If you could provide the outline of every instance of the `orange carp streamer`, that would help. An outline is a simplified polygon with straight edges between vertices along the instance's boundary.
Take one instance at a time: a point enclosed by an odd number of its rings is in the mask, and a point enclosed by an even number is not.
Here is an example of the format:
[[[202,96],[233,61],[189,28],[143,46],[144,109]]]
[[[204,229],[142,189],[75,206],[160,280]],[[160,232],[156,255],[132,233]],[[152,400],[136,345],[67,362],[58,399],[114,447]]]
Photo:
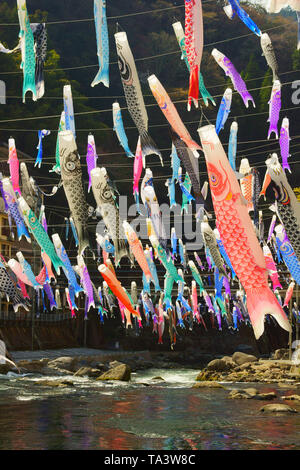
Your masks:
[[[132,304],[125,290],[114,274],[108,266],[103,264],[98,267],[99,271],[109,287],[114,294],[122,304],[126,307],[129,312],[135,316],[139,316],[139,313],[134,309]]]

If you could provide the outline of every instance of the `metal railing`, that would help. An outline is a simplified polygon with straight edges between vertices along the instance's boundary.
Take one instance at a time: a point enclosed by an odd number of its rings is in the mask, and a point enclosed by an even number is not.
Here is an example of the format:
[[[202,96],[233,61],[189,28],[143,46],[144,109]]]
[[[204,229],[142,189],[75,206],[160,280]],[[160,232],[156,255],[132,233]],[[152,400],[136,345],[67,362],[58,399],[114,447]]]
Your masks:
[[[31,322],[32,320],[35,322],[60,322],[72,319],[72,315],[71,312],[59,313],[44,314],[44,313],[40,314],[36,313],[33,317],[31,313],[19,312],[0,312],[0,321],[24,321]]]

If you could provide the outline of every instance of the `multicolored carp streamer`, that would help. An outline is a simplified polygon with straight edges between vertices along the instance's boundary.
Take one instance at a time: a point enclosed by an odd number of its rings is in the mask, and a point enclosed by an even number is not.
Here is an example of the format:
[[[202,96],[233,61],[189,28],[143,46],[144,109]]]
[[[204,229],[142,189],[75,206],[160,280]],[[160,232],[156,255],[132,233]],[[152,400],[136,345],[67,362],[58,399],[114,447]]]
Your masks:
[[[134,60],[127,38],[127,34],[124,32],[115,33],[115,39],[118,58],[118,62],[122,83],[129,112],[139,132],[144,165],[145,167],[145,159],[147,155],[156,154],[160,158],[162,166],[163,164],[161,153],[148,133],[148,115],[146,109],[139,79]]]
[[[133,170],[133,194],[135,199],[136,209],[138,213],[140,213],[139,196],[139,183],[143,168],[143,160],[141,146],[140,141],[140,137],[138,140],[134,161]]]
[[[109,87],[109,42],[107,21],[106,12],[106,0],[94,0],[94,18],[96,33],[97,49],[97,53],[99,66],[99,70],[91,85],[91,88],[102,82],[104,86]]]
[[[248,159],[244,158],[245,159],[242,159],[240,164],[239,173],[245,176],[240,179],[240,183],[242,195],[244,196],[247,206],[248,212],[253,211],[253,175],[251,172],[251,167],[250,167]]]
[[[130,313],[136,316],[139,316],[138,312],[134,308],[128,295],[128,294],[122,286],[116,277],[108,267],[102,264],[97,268],[111,290],[115,295],[124,305],[128,309]]]
[[[266,314],[272,315],[283,329],[291,332],[291,327],[285,314],[268,285],[267,272],[263,253],[255,234],[251,220],[244,205],[239,184],[226,156],[225,152],[213,126],[209,125],[198,129],[206,161],[213,203],[216,216],[216,224],[225,247],[226,251],[230,253],[230,258],[233,267],[247,295],[247,307],[256,338],[260,337],[264,330],[264,318]]]
[[[177,238],[176,231],[174,227],[172,227],[171,232],[171,241],[172,253],[172,257],[173,261],[176,260],[177,256]]]
[[[172,146],[171,159],[172,175],[172,179],[174,182],[178,182],[178,173],[180,165],[180,160],[178,156],[176,148],[173,142],[172,141]]]
[[[286,235],[286,234],[282,225],[275,226],[276,238],[276,242],[279,249],[284,262],[292,276],[299,286],[300,284],[300,262],[296,255],[294,250]]]
[[[193,140],[190,134],[185,126],[182,121],[175,107],[166,91],[158,79],[155,75],[151,75],[148,79],[149,86],[161,110],[165,116],[169,123],[171,127],[192,151],[195,152],[195,156],[199,156],[197,150],[201,150],[200,145]]]
[[[273,287],[273,292],[277,289],[281,289],[283,288],[281,284],[280,283],[278,274],[275,262],[274,261],[271,251],[267,245],[265,244],[263,247],[263,251],[266,263],[266,267],[268,271],[270,279],[271,279]]]
[[[147,281],[153,280],[148,264],[147,259],[146,259],[142,245],[136,233],[127,221],[123,221],[123,228],[132,253],[137,261],[139,265],[146,277]]]
[[[267,243],[269,243],[271,241],[274,230],[276,224],[277,218],[276,214],[274,214],[271,221],[270,225],[267,239]]]
[[[202,5],[202,0],[185,0],[185,48],[190,70],[190,75],[188,99],[188,109],[190,111],[192,100],[196,108],[198,108],[199,88],[199,79],[200,67],[202,58],[204,41],[204,39]]]
[[[230,5],[224,6],[224,10],[229,19],[233,19],[236,14],[246,26],[259,37],[262,35],[261,31],[259,28],[250,17],[245,10],[241,7],[240,2],[239,0],[228,0],[229,4]]]
[[[81,166],[74,135],[70,129],[59,133],[60,162],[61,168],[61,176],[64,190],[76,229],[79,243],[79,254],[82,254],[89,245],[89,237],[87,225],[88,217],[88,205],[86,201],[83,187]]]
[[[104,168],[96,168],[91,171],[92,188],[95,200],[102,216],[104,223],[113,242],[115,250],[114,254],[116,266],[118,266],[122,257],[128,257],[133,265],[133,262],[128,247],[125,242],[125,235],[122,224],[120,222],[119,210],[115,202],[111,188],[108,183],[108,177],[106,169]]]
[[[296,196],[288,181],[285,173],[279,162],[277,154],[273,154],[270,158],[266,160],[267,171],[275,193],[275,210],[286,232],[288,238],[295,251],[296,255],[300,260],[300,204],[296,197]]]
[[[172,24],[172,25],[179,45],[182,53],[181,58],[183,60],[184,60],[187,66],[189,73],[190,71],[190,65],[187,56],[185,45],[185,35],[181,22],[176,22]],[[199,76],[199,90],[201,94],[203,100],[206,106],[210,105],[209,104],[209,100],[211,101],[214,106],[216,106],[216,104],[213,98],[209,92],[206,88],[204,83],[204,79],[202,74],[200,71]]]
[[[61,114],[60,120],[57,137],[56,146],[56,162],[52,169],[48,171],[51,173],[52,172],[60,173],[61,172],[60,163],[60,157],[59,138],[59,133],[66,130],[65,116],[65,112],[63,111]]]
[[[38,99],[42,98],[45,92],[44,75],[44,64],[46,60],[47,52],[47,34],[46,27],[45,23],[34,23],[30,25],[33,33],[34,38],[35,54],[36,58],[35,75],[36,95]]]
[[[269,103],[269,116],[268,120],[269,124],[268,139],[270,139],[271,134],[275,132],[276,139],[278,139],[278,126],[279,118],[281,107],[281,84],[279,80],[275,80],[273,84],[271,95]]]
[[[154,284],[155,292],[157,292],[161,291],[160,285],[155,263],[154,262],[152,252],[152,248],[149,248],[147,245],[147,247],[144,251],[145,256],[149,267],[152,278],[149,280]]]
[[[143,203],[147,210],[148,217],[150,218],[157,237],[161,245],[167,250],[167,236],[162,217],[162,215],[156,194],[153,184],[153,174],[151,170],[147,167],[141,186],[141,196]]]
[[[168,194],[170,205],[170,209],[174,207],[176,207],[177,203],[176,202],[176,198],[175,193],[176,195],[175,187],[175,183],[173,179],[172,178],[168,178],[166,181],[165,185],[168,189]]]
[[[180,167],[178,172],[179,178],[179,185],[182,192],[182,204],[181,213],[185,212],[189,212],[188,211],[187,205],[192,203],[190,202],[196,199],[192,196],[190,192],[192,187],[192,184],[188,173],[185,174],[185,178],[183,182],[182,175],[182,168]]]
[[[156,236],[154,235],[150,235],[149,239],[156,253],[166,270],[168,274],[169,274],[174,277],[174,281],[178,282],[179,281],[183,281],[182,277],[178,275],[178,273],[173,263],[171,258],[168,259],[165,251],[161,245],[160,245],[158,240]]]
[[[282,166],[284,170],[288,170],[291,174],[291,170],[288,161],[289,156],[290,158],[289,148],[290,150],[290,139],[291,141],[289,134],[289,119],[285,117],[282,121],[282,125],[280,131],[280,136],[279,141],[281,154],[282,162]]]
[[[42,140],[51,133],[49,130],[44,130],[46,129],[39,131],[38,132],[38,147],[37,145],[38,152],[35,164],[34,166],[38,166],[40,168],[42,163],[43,151]]]
[[[23,216],[18,204],[16,196],[9,178],[2,178],[0,186],[1,192],[5,205],[5,210],[8,215],[13,219],[16,225],[18,238],[19,242],[23,237],[31,244],[31,239],[25,224]]]
[[[79,275],[81,280],[81,284],[84,290],[86,296],[87,302],[87,311],[89,311],[92,306],[95,308],[94,291],[90,276],[86,265],[84,261],[84,259],[81,255],[77,255],[77,271]]]
[[[258,238],[261,244],[262,243],[264,242],[264,233],[265,229],[264,224],[263,215],[262,211],[259,211],[258,226],[257,230],[256,228]]]
[[[60,273],[60,267],[63,267],[64,265],[60,258],[57,255],[54,246],[51,241],[47,233],[32,210],[30,208],[23,197],[18,199],[19,205],[30,233],[32,234],[36,241],[44,252],[48,255],[52,262],[54,267],[58,274]]]
[[[17,152],[15,144],[15,140],[11,137],[8,142],[9,154],[8,162],[9,166],[10,174],[10,178],[13,188],[14,192],[18,195],[21,195],[21,189],[20,191],[19,181],[20,177],[19,170],[20,164],[18,159]]]
[[[234,270],[229,257],[225,249],[219,233],[218,229],[214,229],[214,235],[215,235],[219,250],[222,257],[231,271],[232,278],[233,280],[236,276],[236,274]]]
[[[195,264],[192,260],[189,260],[188,264],[190,268],[192,275],[196,283],[199,285],[200,289],[200,295],[205,292],[205,290],[203,282],[200,274]]]
[[[65,126],[66,130],[68,130],[72,131],[75,140],[76,138],[75,122],[74,115],[74,111],[72,93],[71,85],[65,85],[63,89],[64,114],[65,122]]]
[[[289,285],[287,290],[286,293],[284,301],[283,307],[287,307],[288,306],[290,301],[291,301],[293,295],[293,291],[295,286],[295,282],[293,280]]]
[[[89,177],[89,182],[88,191],[89,193],[92,185],[91,178],[91,171],[95,168],[97,167],[97,161],[98,157],[96,149],[95,140],[93,135],[89,134],[88,138],[87,151],[86,160],[87,164],[87,168]]]
[[[52,288],[49,283],[45,283],[43,286],[43,288],[44,292],[45,292],[50,304],[50,308],[51,312],[55,307],[56,309],[58,308],[57,303],[54,296]]]
[[[21,68],[23,71],[23,103],[25,103],[25,98],[28,91],[32,91],[32,97],[33,101],[37,101],[37,95],[35,77],[36,61],[34,39],[33,33],[31,28],[26,4],[26,0],[17,0],[18,13],[20,28],[19,38],[20,38],[22,60],[21,64]]]
[[[134,156],[130,149],[128,145],[128,141],[124,127],[122,117],[120,106],[118,102],[114,102],[116,103],[113,103],[113,123],[114,127],[113,128],[116,133],[117,136],[120,144],[123,148],[125,152],[127,157],[134,157]]]
[[[22,268],[23,272],[26,276],[30,282],[34,289],[41,289],[42,285],[36,280],[36,276],[34,274],[30,265],[26,260],[24,257],[22,252],[17,252],[16,255]]]
[[[214,232],[210,226],[206,217],[201,224],[201,230],[205,245],[208,248],[214,264],[218,270],[220,275],[227,277],[226,270],[224,266],[224,262],[219,252],[218,245]]]
[[[216,125],[216,131],[218,135],[222,129],[224,129],[225,124],[228,118],[230,112],[232,99],[232,89],[228,87],[225,91],[221,101],[217,116]]]
[[[258,230],[259,224],[259,213],[258,208],[260,196],[261,186],[260,174],[258,170],[256,168],[252,168],[251,170],[252,180],[252,202],[254,215],[253,216],[254,225],[255,225]]]
[[[187,173],[192,186],[196,207],[196,219],[202,221],[204,214],[205,201],[201,191],[198,155],[191,151],[184,141],[180,139],[178,135],[173,131],[171,131],[172,143],[176,150],[177,155],[184,167]],[[179,183],[181,178],[180,171],[180,166],[178,169],[178,177]]]
[[[115,253],[115,249],[113,244],[110,242],[109,237],[107,234],[103,237],[101,234],[97,233],[96,232],[96,237],[97,241],[101,247],[106,253],[110,253],[113,254]]]
[[[73,287],[75,295],[78,296],[81,291],[82,293],[83,289],[77,282],[76,274],[72,266],[66,251],[58,234],[53,234],[52,237],[53,243],[57,254],[63,263],[63,270],[68,280],[69,285]]]
[[[197,253],[195,251],[194,254],[195,260],[196,260],[198,265],[202,271],[206,269],[205,268],[202,263],[201,259]]]
[[[224,71],[226,75],[230,77],[235,90],[240,94],[247,109],[249,106],[249,101],[253,103],[253,107],[255,107],[255,103],[253,98],[247,89],[245,82],[235,68],[232,62],[226,56],[216,49],[213,49],[212,53],[211,53],[214,58],[218,64]]]
[[[27,302],[24,298],[22,294],[16,287],[7,271],[2,262],[0,262],[0,292],[4,294],[12,303],[15,313],[20,309],[18,308],[23,308],[28,311],[29,309]]]
[[[275,80],[279,80],[278,73],[278,65],[273,47],[271,40],[268,34],[264,32],[261,36],[261,47],[263,52],[263,56],[264,56],[268,65],[271,69],[273,74],[273,83]]]
[[[8,259],[7,265],[15,275],[17,279],[22,281],[25,285],[30,286],[32,287],[33,285],[31,281],[29,280],[27,276],[23,270],[22,266],[19,262],[14,259],[10,259],[9,261]]]
[[[75,317],[76,315],[74,311],[72,300],[70,296],[69,289],[67,288],[65,288],[65,294],[67,301],[69,307],[71,311],[72,317]]]

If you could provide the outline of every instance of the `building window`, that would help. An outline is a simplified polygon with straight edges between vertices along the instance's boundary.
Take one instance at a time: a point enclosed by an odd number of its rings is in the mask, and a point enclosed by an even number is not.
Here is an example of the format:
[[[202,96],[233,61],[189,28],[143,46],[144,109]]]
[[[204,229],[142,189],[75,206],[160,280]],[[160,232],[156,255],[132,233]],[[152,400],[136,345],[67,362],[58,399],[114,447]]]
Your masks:
[[[1,237],[5,239],[9,239],[10,237],[10,228],[7,216],[2,215],[0,218],[1,236]]]
[[[5,259],[10,259],[11,257],[11,246],[5,243],[0,243],[0,249],[1,255],[3,255]]]

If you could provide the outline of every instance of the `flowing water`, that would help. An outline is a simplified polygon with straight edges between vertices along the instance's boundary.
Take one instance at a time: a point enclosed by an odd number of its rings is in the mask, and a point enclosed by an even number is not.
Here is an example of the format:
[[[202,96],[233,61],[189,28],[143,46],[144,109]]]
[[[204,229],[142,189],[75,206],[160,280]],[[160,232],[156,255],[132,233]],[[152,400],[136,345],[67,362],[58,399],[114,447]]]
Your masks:
[[[132,374],[132,383],[105,383],[86,378],[81,378],[72,376],[62,378],[74,382],[75,387],[55,388],[37,384],[47,378],[33,374],[18,376],[12,373],[0,376],[0,450],[189,450],[260,450],[283,449],[295,450],[300,448],[300,404],[294,401],[284,402],[279,396],[298,393],[299,389],[285,389],[270,385],[252,385],[262,391],[275,391],[278,397],[271,402],[227,398],[231,390],[203,388],[199,389],[191,388],[198,371],[185,369],[171,370],[153,369]],[[259,412],[260,407],[267,403],[287,403],[298,411],[299,413],[264,414]],[[250,387],[251,384],[225,384],[228,389]],[[163,377],[165,381],[151,380],[156,376]],[[49,380],[59,379],[48,376]]]

